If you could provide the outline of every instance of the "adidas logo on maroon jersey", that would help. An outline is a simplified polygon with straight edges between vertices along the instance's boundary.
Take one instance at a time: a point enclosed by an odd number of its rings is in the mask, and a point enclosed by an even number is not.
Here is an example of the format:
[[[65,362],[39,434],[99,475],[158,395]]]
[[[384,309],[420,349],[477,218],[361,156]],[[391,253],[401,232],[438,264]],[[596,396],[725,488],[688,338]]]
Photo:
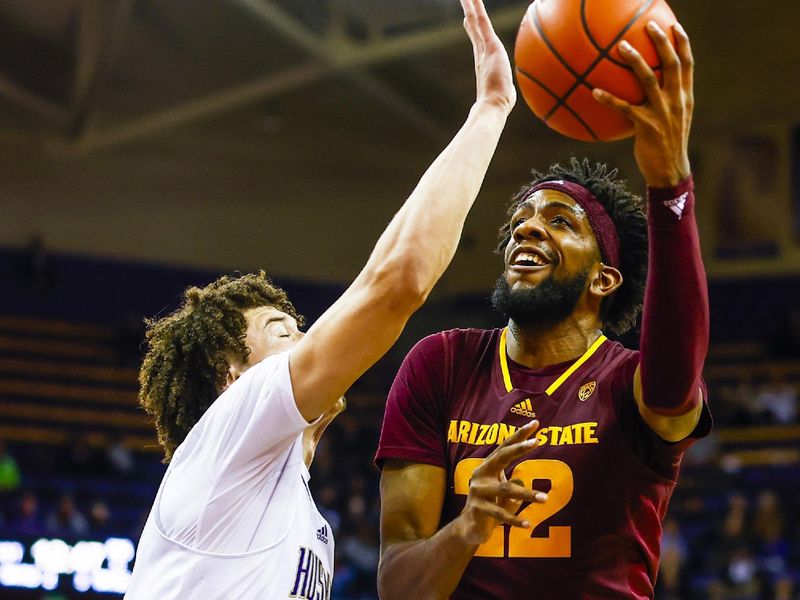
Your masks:
[[[532,404],[529,398],[523,401],[514,405],[510,410],[510,412],[531,418],[537,417],[535,413],[532,409]]]

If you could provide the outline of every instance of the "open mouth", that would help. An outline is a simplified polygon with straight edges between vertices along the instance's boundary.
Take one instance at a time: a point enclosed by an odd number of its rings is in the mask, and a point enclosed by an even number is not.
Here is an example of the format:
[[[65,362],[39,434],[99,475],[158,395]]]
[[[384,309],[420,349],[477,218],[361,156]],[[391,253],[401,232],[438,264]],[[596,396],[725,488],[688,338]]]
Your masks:
[[[530,249],[518,249],[513,254],[510,261],[511,268],[528,269],[538,269],[548,266],[551,262],[542,251]]]

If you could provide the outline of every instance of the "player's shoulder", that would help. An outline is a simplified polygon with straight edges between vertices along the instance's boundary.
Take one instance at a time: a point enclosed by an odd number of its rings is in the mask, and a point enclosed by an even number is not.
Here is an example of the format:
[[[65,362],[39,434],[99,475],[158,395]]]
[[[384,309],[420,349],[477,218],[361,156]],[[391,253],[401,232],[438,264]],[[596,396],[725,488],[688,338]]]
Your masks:
[[[472,356],[479,356],[488,349],[493,349],[499,338],[501,329],[456,328],[438,332],[425,337],[415,344],[409,354],[415,358],[424,358],[428,360],[446,360],[454,356],[458,357],[460,361],[467,360]]]
[[[285,351],[265,358],[249,368],[218,397],[205,413],[210,417],[220,414],[225,415],[242,410],[242,405],[254,402],[266,393],[273,392],[291,392],[291,380],[289,374],[289,367],[290,351]],[[228,418],[224,415],[223,420]]]
[[[228,389],[239,389],[250,386],[262,384],[269,381],[275,383],[285,382],[288,373],[290,357],[292,349],[270,355],[247,369]],[[238,388],[235,387],[239,384]]]
[[[608,340],[603,345],[603,350],[594,364],[593,369],[599,378],[606,378],[617,380],[622,384],[627,384],[632,383],[634,371],[639,363],[639,351],[632,349],[626,347],[617,341]]]
[[[627,362],[633,360],[638,360],[639,355],[639,351],[625,347],[622,343],[612,340],[607,340],[604,345],[606,349],[603,357],[606,362]]]

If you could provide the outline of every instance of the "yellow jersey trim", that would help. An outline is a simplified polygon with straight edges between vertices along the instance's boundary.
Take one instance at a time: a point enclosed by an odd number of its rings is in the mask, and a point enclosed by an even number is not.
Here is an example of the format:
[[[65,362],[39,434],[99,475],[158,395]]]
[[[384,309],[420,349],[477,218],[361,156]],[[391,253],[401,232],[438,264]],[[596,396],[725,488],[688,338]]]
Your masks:
[[[499,346],[499,358],[503,379],[507,392],[511,392],[513,388],[508,367],[506,349],[506,342],[508,329],[507,327],[502,330]]]
[[[602,333],[599,338],[590,346],[584,354],[580,357],[557,379],[546,389],[545,393],[550,396],[583,364],[592,356],[607,339]],[[502,330],[499,347],[499,360],[503,379],[507,392],[511,392],[513,388],[511,380],[507,357],[506,344],[508,328],[507,327]]]

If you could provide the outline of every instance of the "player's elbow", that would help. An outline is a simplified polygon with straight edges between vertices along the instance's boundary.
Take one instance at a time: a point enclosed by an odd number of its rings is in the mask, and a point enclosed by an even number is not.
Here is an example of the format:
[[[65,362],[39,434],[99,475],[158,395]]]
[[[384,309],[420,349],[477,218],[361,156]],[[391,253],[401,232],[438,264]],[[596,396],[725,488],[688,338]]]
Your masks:
[[[396,543],[382,546],[377,575],[377,581],[378,595],[381,600],[407,600],[410,596],[418,600],[447,600],[450,594],[437,592],[434,586],[426,578],[424,573],[416,572],[415,565],[408,561],[414,556],[408,553],[408,544],[402,543]]]
[[[402,596],[401,590],[398,589],[398,578],[393,576],[394,548],[390,546],[382,548],[377,573],[377,585],[379,598],[382,600],[399,600]]]
[[[411,589],[407,580],[403,577],[391,566],[387,567],[385,561],[381,560],[378,570],[377,579],[377,583],[378,597],[382,600],[407,600],[411,595],[417,600],[439,600],[430,589]]]
[[[426,301],[436,281],[436,279],[427,274],[425,268],[426,265],[420,263],[420,261],[409,260],[404,263],[401,268],[400,280],[401,293],[405,301],[411,308],[413,312],[420,308]]]
[[[389,561],[387,561],[385,553],[382,552],[378,567],[377,576],[377,584],[378,596],[383,600],[393,600],[399,596],[396,589],[392,586],[391,567],[386,566]]]

